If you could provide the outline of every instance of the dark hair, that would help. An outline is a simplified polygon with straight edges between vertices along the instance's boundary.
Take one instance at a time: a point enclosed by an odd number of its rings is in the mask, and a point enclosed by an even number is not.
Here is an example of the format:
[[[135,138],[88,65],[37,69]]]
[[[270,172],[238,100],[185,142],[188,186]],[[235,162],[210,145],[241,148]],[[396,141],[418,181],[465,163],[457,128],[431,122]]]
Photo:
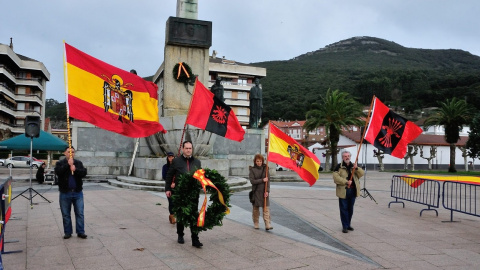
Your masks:
[[[68,146],[63,150],[65,151],[69,149],[70,148],[72,148],[74,150],[76,149],[72,146]]]
[[[169,167],[173,161],[173,158],[171,162],[168,157],[170,156],[168,154],[166,157],[166,163],[168,166]]]
[[[254,161],[254,167],[256,164],[256,160],[259,159],[263,162],[261,163],[264,164],[264,159],[263,155],[259,154],[256,154],[254,157],[253,163]]]
[[[183,142],[182,147],[186,147],[185,146],[186,143],[190,143],[192,146],[193,148],[193,143],[191,141],[187,140]]]

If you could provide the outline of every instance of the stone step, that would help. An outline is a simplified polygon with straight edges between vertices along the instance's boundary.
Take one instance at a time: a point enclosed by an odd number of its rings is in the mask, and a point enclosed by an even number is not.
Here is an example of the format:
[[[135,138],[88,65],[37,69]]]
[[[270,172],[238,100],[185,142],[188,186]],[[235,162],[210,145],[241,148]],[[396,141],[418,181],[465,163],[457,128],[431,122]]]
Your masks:
[[[114,179],[109,179],[108,182],[111,185],[117,187],[130,189],[139,190],[150,191],[163,192],[165,191],[164,186],[160,186],[139,184],[134,184],[126,182],[119,181]]]
[[[117,179],[108,179],[108,183],[113,186],[124,188],[139,190],[152,191],[156,191],[161,192],[165,191],[164,186],[165,182],[156,180],[147,180],[140,178],[136,177],[124,176],[117,176]],[[250,182],[246,179],[241,177],[231,177],[226,181],[230,187],[231,192],[237,192],[247,190],[251,190],[251,186]]]
[[[86,174],[88,175],[83,179],[84,181],[93,182],[108,182],[109,179],[116,179],[117,176],[113,175],[90,175]]]
[[[152,186],[157,186],[164,187],[165,185],[165,181],[161,180],[150,180],[136,177],[128,176],[117,176],[116,179],[118,181],[126,183],[139,185]]]

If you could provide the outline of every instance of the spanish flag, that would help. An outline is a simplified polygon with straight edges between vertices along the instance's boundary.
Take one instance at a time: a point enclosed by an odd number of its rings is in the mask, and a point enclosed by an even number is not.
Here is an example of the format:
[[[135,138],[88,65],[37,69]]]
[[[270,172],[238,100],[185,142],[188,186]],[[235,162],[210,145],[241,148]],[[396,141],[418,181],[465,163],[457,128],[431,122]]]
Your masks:
[[[115,67],[99,60],[65,43],[64,66],[67,99],[67,111],[70,117],[90,123],[100,128],[104,129],[130,137],[137,138],[150,136],[158,132],[167,133],[159,122],[157,86],[152,82],[147,81],[134,74]]]
[[[268,160],[295,171],[299,176],[311,186],[315,183],[319,176],[318,170],[320,166],[320,162],[314,154],[304,147],[299,144],[295,140],[284,133],[270,122],[269,127],[269,135]]]

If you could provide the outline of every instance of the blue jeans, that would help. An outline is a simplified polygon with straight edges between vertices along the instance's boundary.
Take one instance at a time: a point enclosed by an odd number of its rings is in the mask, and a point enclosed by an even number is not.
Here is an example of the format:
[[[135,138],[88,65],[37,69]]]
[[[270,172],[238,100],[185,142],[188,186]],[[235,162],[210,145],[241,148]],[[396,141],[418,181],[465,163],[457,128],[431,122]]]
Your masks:
[[[344,199],[339,198],[340,217],[341,219],[343,229],[347,229],[347,228],[351,227],[351,220],[353,215],[356,196],[356,190],[352,188],[348,188],[347,190],[346,188],[346,198]]]
[[[83,192],[60,192],[59,201],[63,220],[64,234],[67,235],[71,235],[73,232],[71,216],[71,206],[73,205],[75,215],[76,225],[76,234],[85,234],[84,225],[84,205]]]

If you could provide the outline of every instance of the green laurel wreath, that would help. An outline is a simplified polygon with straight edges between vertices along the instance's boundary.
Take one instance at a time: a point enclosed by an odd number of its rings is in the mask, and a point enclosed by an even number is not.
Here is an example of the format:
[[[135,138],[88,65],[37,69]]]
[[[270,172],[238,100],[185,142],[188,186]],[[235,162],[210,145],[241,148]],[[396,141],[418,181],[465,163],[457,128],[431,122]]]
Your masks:
[[[195,80],[196,75],[194,75],[192,70],[189,66],[189,65],[184,62],[182,64],[185,69],[188,73],[189,77],[183,70],[180,71],[180,75],[178,78],[178,70],[180,67],[180,63],[178,63],[174,66],[173,71],[173,76],[176,81],[181,82],[185,84],[188,84]]]
[[[204,201],[199,201],[199,192],[203,192],[200,182],[197,179],[193,178],[193,173],[189,173],[187,174],[182,174],[175,182],[175,187],[172,195],[173,205],[173,212],[174,212],[178,222],[182,224],[186,227],[191,227],[193,232],[197,233],[211,229],[215,226],[221,226],[223,225],[222,221],[226,210],[225,206],[220,203],[218,196],[217,190],[209,186],[206,186],[207,194],[210,194],[209,200],[211,203],[207,208],[205,218],[205,222],[203,227],[197,227],[197,221],[199,213],[198,209]],[[224,201],[227,206],[232,207],[229,203],[230,199],[230,190],[225,178],[216,171],[205,168],[205,177],[211,180],[212,183],[216,186],[223,196]]]

